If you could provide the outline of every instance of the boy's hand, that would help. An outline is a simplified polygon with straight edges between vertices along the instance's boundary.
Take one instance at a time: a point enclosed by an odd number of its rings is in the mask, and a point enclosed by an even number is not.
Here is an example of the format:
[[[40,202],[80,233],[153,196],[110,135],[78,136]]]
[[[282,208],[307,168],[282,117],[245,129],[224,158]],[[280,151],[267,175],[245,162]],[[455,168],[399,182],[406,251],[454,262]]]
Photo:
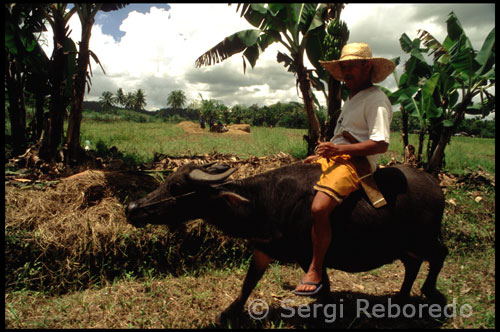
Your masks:
[[[302,162],[306,163],[310,163],[320,158],[320,156],[316,155],[313,155],[309,156]]]
[[[342,145],[338,145],[331,142],[318,142],[318,144],[315,149],[315,153],[320,156],[325,158],[329,158],[342,153],[341,152]]]

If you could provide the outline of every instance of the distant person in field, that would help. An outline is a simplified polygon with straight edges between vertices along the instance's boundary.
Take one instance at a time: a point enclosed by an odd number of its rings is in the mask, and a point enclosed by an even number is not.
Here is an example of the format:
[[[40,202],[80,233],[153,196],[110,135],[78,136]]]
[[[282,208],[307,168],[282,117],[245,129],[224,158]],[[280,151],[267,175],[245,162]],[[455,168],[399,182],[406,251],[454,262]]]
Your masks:
[[[203,115],[200,115],[200,127],[203,129],[205,129],[205,121]]]
[[[374,58],[368,45],[364,43],[351,43],[344,46],[339,60],[319,62],[336,80],[345,82],[350,94],[348,98],[343,104],[334,135],[330,142],[319,142],[315,150],[315,155],[307,157],[305,163],[319,163],[322,168],[322,175],[313,189],[317,190],[311,208],[313,220],[312,230],[313,256],[308,270],[294,291],[296,295],[312,296],[318,294],[322,286],[322,274],[324,258],[331,241],[331,227],[329,217],[332,211],[351,193],[359,188],[360,180],[350,156],[366,156],[373,172],[376,168],[378,155],[387,151],[390,137],[390,123],[392,119],[392,109],[390,101],[381,89],[372,84],[382,82],[393,71],[396,65],[392,61],[382,58]],[[341,134],[345,131],[349,132],[359,143],[352,144]]]

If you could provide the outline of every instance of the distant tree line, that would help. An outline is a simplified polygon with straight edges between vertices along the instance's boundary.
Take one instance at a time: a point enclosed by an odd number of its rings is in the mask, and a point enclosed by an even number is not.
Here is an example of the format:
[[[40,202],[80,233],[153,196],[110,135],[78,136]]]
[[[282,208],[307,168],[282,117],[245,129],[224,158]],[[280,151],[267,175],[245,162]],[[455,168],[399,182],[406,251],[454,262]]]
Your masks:
[[[123,120],[143,122],[150,121],[166,121],[175,123],[186,120],[193,121],[199,121],[202,115],[206,123],[213,121],[214,123],[219,122],[226,124],[239,124],[243,123],[255,126],[266,126],[307,129],[308,127],[307,115],[304,113],[302,103],[294,102],[283,103],[279,102],[275,104],[261,107],[256,104],[250,106],[239,104],[229,107],[217,100],[213,99],[208,100],[194,101],[187,107],[168,107],[155,111],[149,111],[138,109],[116,106],[108,107],[101,102],[93,101],[84,101],[84,108],[85,110],[101,114],[107,122],[110,117],[104,117],[105,114],[110,114],[117,115]],[[326,119],[326,111],[323,107],[316,111],[319,119]],[[149,119],[133,115],[139,113],[149,116]]]

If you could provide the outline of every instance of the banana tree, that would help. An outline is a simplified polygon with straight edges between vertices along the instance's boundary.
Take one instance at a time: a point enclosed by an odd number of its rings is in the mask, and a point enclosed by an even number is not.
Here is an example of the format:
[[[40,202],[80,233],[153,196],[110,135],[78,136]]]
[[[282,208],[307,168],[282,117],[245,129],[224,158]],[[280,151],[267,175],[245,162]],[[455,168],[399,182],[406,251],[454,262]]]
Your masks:
[[[427,167],[428,172],[437,171],[441,168],[444,158],[444,149],[466,114],[476,115],[480,114],[484,117],[495,110],[495,97],[487,90],[495,86],[495,27],[490,31],[479,51],[474,50],[456,15],[452,12],[449,16],[447,22],[447,29],[448,35],[441,45],[429,32],[421,30],[419,36],[434,57],[434,72],[440,76],[439,100],[444,108],[442,124],[437,136],[435,147],[429,154],[430,158]],[[473,100],[477,95],[481,96],[479,103]]]
[[[439,77],[432,74],[432,66],[427,63],[422,53],[428,50],[421,47],[421,41],[417,38],[412,41],[405,33],[400,38],[400,44],[403,51],[410,54],[410,57],[405,64],[404,71],[400,78],[396,80],[398,84],[398,90],[388,95],[393,104],[400,104],[400,108],[403,116],[403,133],[404,147],[408,146],[408,136],[407,127],[408,115],[417,118],[420,125],[419,136],[419,143],[417,151],[417,163],[421,162],[424,138],[429,126],[431,119],[441,116],[442,111],[433,101],[432,97]]]
[[[288,53],[277,52],[277,62],[283,62],[288,71],[295,73],[298,86],[301,92],[304,103],[304,108],[308,118],[309,126],[309,135],[304,137],[308,143],[308,153],[312,152],[320,136],[320,128],[318,119],[314,111],[314,95],[312,89],[308,70],[304,64],[304,55],[309,38],[316,29],[325,29],[324,17],[326,16],[328,7],[326,4],[306,3],[279,3],[259,4],[254,3],[238,5],[236,12],[241,10],[241,14],[255,29],[248,29],[237,32],[229,36],[199,57],[195,62],[196,66],[210,65],[221,62],[235,54],[243,53],[243,69],[246,70],[247,61],[254,67],[260,55],[271,44],[277,42],[281,44],[287,49]]]
[[[68,23],[75,11],[74,8],[67,10],[67,4],[63,3],[52,3],[47,9],[43,8],[45,17],[50,24],[53,34],[53,41],[54,47],[49,66],[49,79],[51,88],[48,120],[44,129],[45,130],[40,151],[40,155],[43,159],[50,160],[56,159],[59,146],[63,140],[64,132],[64,120],[66,113],[66,109],[71,100],[73,88],[73,78],[75,73],[76,45],[69,36],[71,32],[69,28]]]
[[[443,43],[439,43],[429,32],[420,29],[418,39],[411,41],[406,34],[401,35],[400,42],[402,49],[411,55],[405,66],[405,71],[399,81],[399,89],[391,95],[392,101],[400,104],[412,116],[419,118],[421,126],[419,151],[421,155],[424,134],[429,132],[429,138],[427,152],[428,162],[426,167],[427,171],[432,172],[440,170],[444,162],[444,149],[466,114],[481,114],[485,116],[494,110],[494,98],[488,89],[494,86],[494,59],[495,29],[491,31],[486,38],[480,51],[475,51],[462,28],[456,15],[452,11],[447,21],[447,28],[448,34]],[[433,65],[427,64],[422,52],[433,56]],[[481,95],[481,102],[475,103],[472,98]],[[425,49],[420,48],[420,42],[424,43]]]
[[[128,5],[123,3],[74,3],[74,8],[77,13],[81,23],[82,31],[81,39],[78,52],[77,67],[74,86],[74,92],[71,104],[71,109],[69,118],[66,142],[68,149],[69,156],[68,161],[78,161],[81,155],[83,150],[80,144],[80,128],[82,116],[83,101],[85,93],[86,85],[90,91],[91,82],[90,77],[92,73],[90,66],[90,55],[100,66],[104,73],[104,70],[97,57],[89,48],[89,44],[91,36],[91,32],[95,19],[96,14],[101,10],[106,12],[120,9]],[[87,71],[90,68],[90,75]]]
[[[9,102],[8,111],[11,128],[11,138],[14,154],[20,154],[24,152],[27,145],[25,91],[35,96],[37,109],[36,113],[33,137],[38,140],[41,130],[43,111],[43,101],[48,93],[48,58],[38,42],[37,36],[44,30],[44,17],[42,8],[49,5],[43,4],[5,3],[5,10],[5,85]]]
[[[322,139],[329,140],[333,135],[340,111],[342,100],[346,99],[348,94],[345,85],[335,79],[320,65],[319,60],[325,61],[336,60],[340,58],[342,48],[347,43],[350,33],[346,23],[339,19],[342,9],[346,6],[342,3],[328,3],[327,16],[323,18],[327,24],[326,29],[315,29],[310,35],[306,47],[306,52],[311,63],[316,69],[310,73],[311,84],[318,90],[322,91],[327,102],[327,109],[328,117],[322,131]],[[326,82],[327,89],[325,90],[323,82]]]

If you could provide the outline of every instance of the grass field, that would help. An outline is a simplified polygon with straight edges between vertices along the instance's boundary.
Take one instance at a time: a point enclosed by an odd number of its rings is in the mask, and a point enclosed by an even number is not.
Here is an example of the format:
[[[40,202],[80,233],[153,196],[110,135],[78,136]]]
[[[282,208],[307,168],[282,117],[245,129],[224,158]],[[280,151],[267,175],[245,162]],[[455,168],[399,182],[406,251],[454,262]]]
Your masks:
[[[163,226],[148,226],[142,229],[134,229],[124,221],[123,202],[131,195],[141,195],[140,191],[126,194],[118,188],[106,188],[112,179],[89,178],[86,184],[80,181],[54,188],[41,189],[6,186],[6,221],[5,234],[6,260],[5,328],[14,328],[318,328],[495,328],[495,185],[466,181],[462,185],[445,188],[446,204],[443,225],[444,240],[450,251],[436,286],[458,309],[466,308],[465,316],[458,314],[448,319],[412,318],[381,319],[354,315],[353,307],[357,300],[367,299],[376,304],[385,303],[400,289],[405,269],[399,261],[371,271],[353,274],[334,270],[329,271],[334,300],[343,300],[343,315],[332,322],[296,317],[284,318],[283,299],[291,300],[294,310],[314,308],[314,299],[296,297],[290,292],[304,273],[295,265],[272,264],[248,300],[266,301],[270,308],[269,315],[263,320],[252,319],[246,311],[239,323],[233,322],[220,326],[215,323],[214,318],[238,296],[249,262],[249,253],[244,246],[244,241],[230,239],[199,220],[192,221],[184,228],[173,230]],[[209,154],[213,152],[235,154],[241,157],[264,156],[282,151],[298,158],[305,158],[304,130],[277,128],[251,128],[251,134],[232,136],[208,133],[202,135],[186,134],[183,129],[173,124],[155,122],[149,123],[82,121],[82,141],[90,140],[92,149],[105,150],[115,145],[132,163],[150,162],[156,152],[173,156]],[[454,137],[446,151],[448,172],[463,175],[481,168],[494,176],[495,140]],[[399,133],[392,133],[390,150],[380,158],[385,163],[392,159],[401,160],[402,145]],[[413,304],[427,304],[419,293],[427,272],[424,263],[412,291]],[[417,138],[411,135],[410,140],[415,146]]]
[[[189,134],[174,124],[156,122],[146,123],[140,123],[124,121],[112,122],[84,121],[82,123],[82,142],[88,139],[91,143],[91,148],[96,149],[100,143],[105,147],[115,146],[122,152],[138,163],[151,161],[156,153],[160,153],[174,156],[185,155],[201,155],[212,152],[236,154],[244,158],[252,156],[262,156],[282,152],[288,153],[297,158],[305,158],[307,153],[307,146],[302,136],[306,134],[306,130],[281,128],[251,127],[251,134],[234,136],[206,132],[206,135]],[[453,137],[446,149],[446,170],[452,173],[459,174],[481,167],[491,174],[495,174],[495,140],[482,138]],[[380,162],[384,164],[394,158],[401,162],[403,153],[401,134],[392,132],[389,151],[380,157]],[[410,143],[417,147],[419,142],[417,136],[412,134],[410,138]]]

